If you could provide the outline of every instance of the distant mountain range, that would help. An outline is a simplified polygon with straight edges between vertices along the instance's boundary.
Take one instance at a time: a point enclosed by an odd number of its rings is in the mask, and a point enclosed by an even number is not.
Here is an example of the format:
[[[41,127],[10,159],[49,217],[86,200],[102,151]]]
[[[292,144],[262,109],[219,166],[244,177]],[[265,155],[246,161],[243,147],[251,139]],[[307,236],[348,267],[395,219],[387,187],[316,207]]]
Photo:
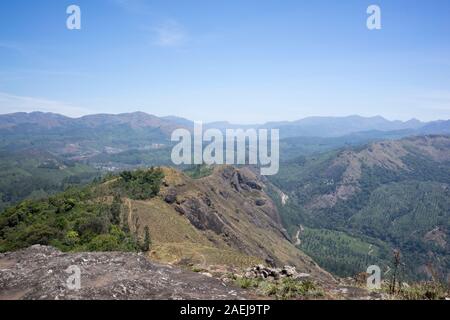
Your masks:
[[[449,248],[450,120],[423,122],[414,119],[407,121],[390,121],[380,117],[349,116],[345,117],[312,117],[290,122],[275,122],[258,125],[236,125],[225,122],[206,123],[203,127],[223,130],[237,128],[278,128],[281,134],[280,149],[280,174],[267,179],[258,177],[258,187],[251,181],[247,184],[240,167],[229,175],[221,170],[207,173],[203,178],[202,169],[183,167],[176,168],[200,175],[201,182],[194,182],[179,173],[167,174],[173,178],[165,209],[175,216],[181,212],[191,222],[178,226],[212,231],[225,236],[225,244],[214,238],[193,238],[185,243],[195,256],[216,259],[216,250],[210,255],[198,249],[210,240],[233,252],[233,257],[240,262],[242,255],[255,256],[262,261],[275,261],[304,267],[306,260],[298,256],[295,247],[305,252],[327,270],[341,276],[350,276],[363,271],[370,263],[388,267],[393,247],[402,251],[406,277],[421,279],[429,277],[434,271],[447,277],[450,264]],[[171,147],[170,134],[177,128],[193,128],[192,120],[172,116],[159,117],[141,112],[113,115],[101,114],[72,118],[50,113],[33,112],[0,115],[0,211],[23,200],[42,199],[74,186],[82,186],[107,173],[153,166],[173,166],[170,160]],[[135,217],[129,217],[132,223],[137,216],[142,223],[149,212],[161,213],[161,201],[145,206],[138,201],[131,201],[131,206],[138,209]],[[164,246],[161,238],[161,254],[170,259],[176,251],[174,247]],[[157,235],[178,234],[178,229],[150,230]],[[266,251],[258,246],[269,236],[274,250]],[[233,230],[236,222],[248,221],[245,228]],[[219,220],[209,218],[220,213]],[[202,195],[191,199],[191,194]],[[270,215],[263,219],[262,213]]]
[[[64,127],[69,129],[74,128],[98,128],[106,126],[115,126],[126,125],[133,129],[144,128],[160,128],[163,132],[168,133],[172,130],[174,126],[178,126],[175,122],[141,112],[127,113],[114,115],[110,114],[97,114],[85,116],[78,118],[72,118],[57,114],[51,113],[34,112],[30,113],[17,113],[0,115],[0,129],[8,129],[10,130],[19,129],[26,125],[39,129],[52,129]]]
[[[450,120],[429,122],[422,122],[416,119],[412,119],[404,122],[399,120],[391,121],[380,116],[372,117],[365,117],[355,115],[346,117],[310,117],[294,121],[272,122],[253,125],[238,125],[227,122],[204,123],[205,128],[229,129],[238,128],[273,128],[280,129],[281,137],[295,137],[299,136],[310,137],[336,137],[364,131],[390,131],[411,130],[423,131],[427,133],[435,133],[450,132]],[[64,128],[69,131],[74,128],[97,129],[107,126],[111,127],[126,126],[135,130],[152,128],[159,130],[163,135],[168,135],[176,128],[181,127],[190,128],[194,125],[192,120],[174,116],[159,117],[142,112],[127,113],[114,115],[110,114],[98,114],[85,116],[78,118],[70,118],[62,115],[51,113],[33,112],[31,113],[17,113],[0,115],[0,128],[1,132],[10,131],[25,130],[29,131],[38,130],[48,130]]]
[[[77,161],[89,161],[96,166],[113,168],[118,167],[162,165],[170,164],[170,147],[174,144],[170,141],[171,133],[178,128],[193,129],[194,122],[188,119],[173,116],[159,117],[141,112],[118,114],[98,114],[75,118],[52,113],[33,112],[0,115],[0,153],[22,152],[28,150],[42,150],[58,156]],[[274,122],[258,125],[238,125],[225,122],[204,123],[204,128],[214,128],[223,131],[227,129],[275,128],[280,130],[281,142],[281,160],[320,151],[330,150],[339,147],[389,139],[397,139],[413,135],[434,134],[450,134],[450,119],[425,123],[414,119],[405,122],[387,120],[381,117],[372,117],[350,116],[348,117],[312,117],[290,122]]]

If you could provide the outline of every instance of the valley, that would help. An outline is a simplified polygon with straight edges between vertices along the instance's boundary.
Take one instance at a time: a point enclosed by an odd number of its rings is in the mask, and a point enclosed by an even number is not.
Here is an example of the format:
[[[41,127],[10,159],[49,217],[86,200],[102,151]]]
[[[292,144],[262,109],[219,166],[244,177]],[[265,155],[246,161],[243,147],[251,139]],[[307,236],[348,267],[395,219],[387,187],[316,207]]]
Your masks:
[[[444,279],[448,278],[449,262],[449,248],[446,240],[449,235],[449,205],[450,139],[446,136],[420,136],[394,141],[378,142],[357,148],[346,149],[288,161],[282,168],[279,176],[273,178],[273,182],[279,187],[283,186],[290,198],[289,203],[281,208],[281,214],[292,235],[296,233],[298,224],[303,224],[309,227],[300,246],[317,261],[322,261],[321,265],[343,276],[361,272],[368,263],[387,267],[390,262],[392,248],[400,249],[403,255],[405,272],[410,277],[429,277],[431,272],[439,272]],[[370,245],[374,246],[369,256],[368,249]],[[437,229],[439,235],[433,238]]]
[[[191,128],[191,121],[171,117],[159,118],[141,113],[117,115],[97,115],[76,119],[50,114],[37,113],[0,116],[0,163],[2,180],[0,187],[0,251],[6,254],[27,249],[34,245],[50,246],[64,253],[112,252],[139,253],[153,263],[228,281],[235,291],[238,287],[246,289],[245,295],[263,295],[273,292],[272,297],[320,297],[342,299],[351,298],[346,292],[351,292],[357,299],[371,296],[354,280],[371,265],[380,265],[385,282],[391,278],[393,249],[401,251],[401,274],[404,282],[413,282],[431,279],[445,283],[449,275],[450,142],[447,123],[388,122],[378,119],[350,118],[365,124],[369,131],[344,130],[349,119],[312,119],[307,132],[303,124],[281,123],[280,171],[276,176],[262,177],[257,166],[174,166],[170,159],[170,132],[176,128]],[[246,270],[259,265],[276,267],[292,266],[311,281],[311,291],[306,290],[310,282],[298,284],[279,279],[272,284],[263,279],[245,279]],[[329,125],[330,120],[341,130],[321,136],[289,136],[297,131],[312,135],[314,126]],[[275,124],[265,124],[260,127],[269,128]],[[284,290],[294,290],[286,296]]]

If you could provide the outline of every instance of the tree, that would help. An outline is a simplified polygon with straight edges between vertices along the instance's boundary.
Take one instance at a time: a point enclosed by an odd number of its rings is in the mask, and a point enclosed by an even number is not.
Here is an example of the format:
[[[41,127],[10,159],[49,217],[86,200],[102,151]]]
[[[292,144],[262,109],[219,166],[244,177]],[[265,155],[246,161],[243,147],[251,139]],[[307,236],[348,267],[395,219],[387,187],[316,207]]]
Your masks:
[[[150,250],[151,244],[151,240],[149,231],[149,227],[147,226],[145,226],[144,231],[144,244],[143,242],[142,250],[146,252]]]
[[[112,204],[110,208],[111,218],[111,223],[115,225],[119,225],[121,221],[121,216],[120,218],[121,212],[121,197],[116,194],[114,197]]]
[[[65,239],[65,243],[69,246],[74,246],[79,243],[80,239],[79,234],[75,231],[71,230],[66,233]]]
[[[126,182],[130,181],[132,178],[132,172],[128,171],[122,171],[124,172],[120,173],[120,177]]]
[[[121,179],[118,182],[116,191],[126,195],[130,198],[136,200],[145,200],[150,199],[158,195],[164,176],[164,174],[162,170],[158,168],[152,168],[148,170],[125,171],[120,174]]]
[[[94,238],[89,242],[87,247],[89,251],[101,251],[105,252],[110,251],[119,251],[121,248],[117,238],[112,235],[108,234],[103,234],[99,235]]]
[[[399,267],[401,263],[401,258],[400,251],[398,250],[394,250],[393,256],[394,256],[393,262],[394,270],[390,285],[390,293],[395,295],[397,282],[398,282],[400,287],[399,291],[401,289],[401,285],[400,281],[397,281],[398,275]]]

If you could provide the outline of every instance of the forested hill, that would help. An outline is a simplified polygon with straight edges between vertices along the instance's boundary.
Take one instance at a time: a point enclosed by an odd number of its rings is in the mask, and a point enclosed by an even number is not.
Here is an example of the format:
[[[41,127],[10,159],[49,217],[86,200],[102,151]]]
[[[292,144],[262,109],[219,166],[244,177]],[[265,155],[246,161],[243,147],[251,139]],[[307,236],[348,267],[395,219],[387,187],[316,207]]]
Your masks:
[[[395,141],[376,142],[363,147],[338,150],[313,156],[296,158],[280,166],[280,174],[272,178],[273,182],[288,195],[289,199],[282,209],[282,217],[293,237],[298,236],[298,245],[324,267],[341,275],[349,275],[365,271],[369,263],[387,266],[392,258],[392,249],[401,250],[404,267],[404,274],[410,277],[429,277],[433,274],[438,274],[445,279],[450,269],[450,247],[448,241],[450,234],[450,136],[418,136]]]
[[[36,201],[27,200],[0,213],[0,252],[14,251],[37,244],[53,246],[64,251],[143,251],[153,260],[190,267],[203,267],[213,265],[223,265],[233,267],[248,267],[262,263],[275,266],[291,265],[320,279],[333,280],[331,276],[293,245],[281,224],[281,219],[274,203],[266,192],[267,188],[259,176],[247,168],[236,169],[230,166],[219,166],[202,173],[190,172],[191,176],[171,168],[125,171],[118,175],[109,175],[98,181],[84,187],[73,187],[61,193]]]

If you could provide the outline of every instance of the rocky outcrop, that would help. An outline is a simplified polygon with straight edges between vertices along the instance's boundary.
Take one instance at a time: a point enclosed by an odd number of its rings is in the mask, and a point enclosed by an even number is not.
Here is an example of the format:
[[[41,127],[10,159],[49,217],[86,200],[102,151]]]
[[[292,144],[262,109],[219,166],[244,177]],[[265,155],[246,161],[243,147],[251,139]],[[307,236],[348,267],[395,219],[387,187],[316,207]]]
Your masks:
[[[147,201],[126,201],[125,213],[131,231],[143,240],[145,227],[148,227],[152,243],[152,248],[149,253],[150,257],[155,260],[176,265],[197,265],[202,268],[208,265],[225,265],[243,267],[243,268],[262,263],[275,267],[291,265],[320,278],[325,278],[333,282],[333,278],[293,245],[291,238],[283,228],[277,207],[267,192],[269,187],[267,181],[247,167],[237,168],[230,166],[218,166],[211,169],[210,175],[195,180],[174,169],[164,168],[165,179],[160,194],[156,197]]]
[[[296,268],[292,266],[285,266],[282,268],[272,268],[260,265],[246,269],[244,276],[245,278],[256,279],[260,279],[277,280],[284,278],[301,279],[306,279],[311,277],[311,275],[306,273],[301,273],[297,272]]]
[[[59,300],[112,299],[123,300],[128,299],[139,300],[162,299],[166,300],[177,299],[195,299],[207,300],[232,299],[243,299],[247,297],[242,290],[216,279],[196,273],[185,271],[169,266],[156,264],[149,261],[141,254],[112,252],[108,253],[63,253],[51,247],[37,245],[18,252],[0,254],[0,300],[36,299],[47,300]],[[74,275],[73,266],[80,269],[80,287],[78,291],[75,286],[76,282],[67,281]]]

